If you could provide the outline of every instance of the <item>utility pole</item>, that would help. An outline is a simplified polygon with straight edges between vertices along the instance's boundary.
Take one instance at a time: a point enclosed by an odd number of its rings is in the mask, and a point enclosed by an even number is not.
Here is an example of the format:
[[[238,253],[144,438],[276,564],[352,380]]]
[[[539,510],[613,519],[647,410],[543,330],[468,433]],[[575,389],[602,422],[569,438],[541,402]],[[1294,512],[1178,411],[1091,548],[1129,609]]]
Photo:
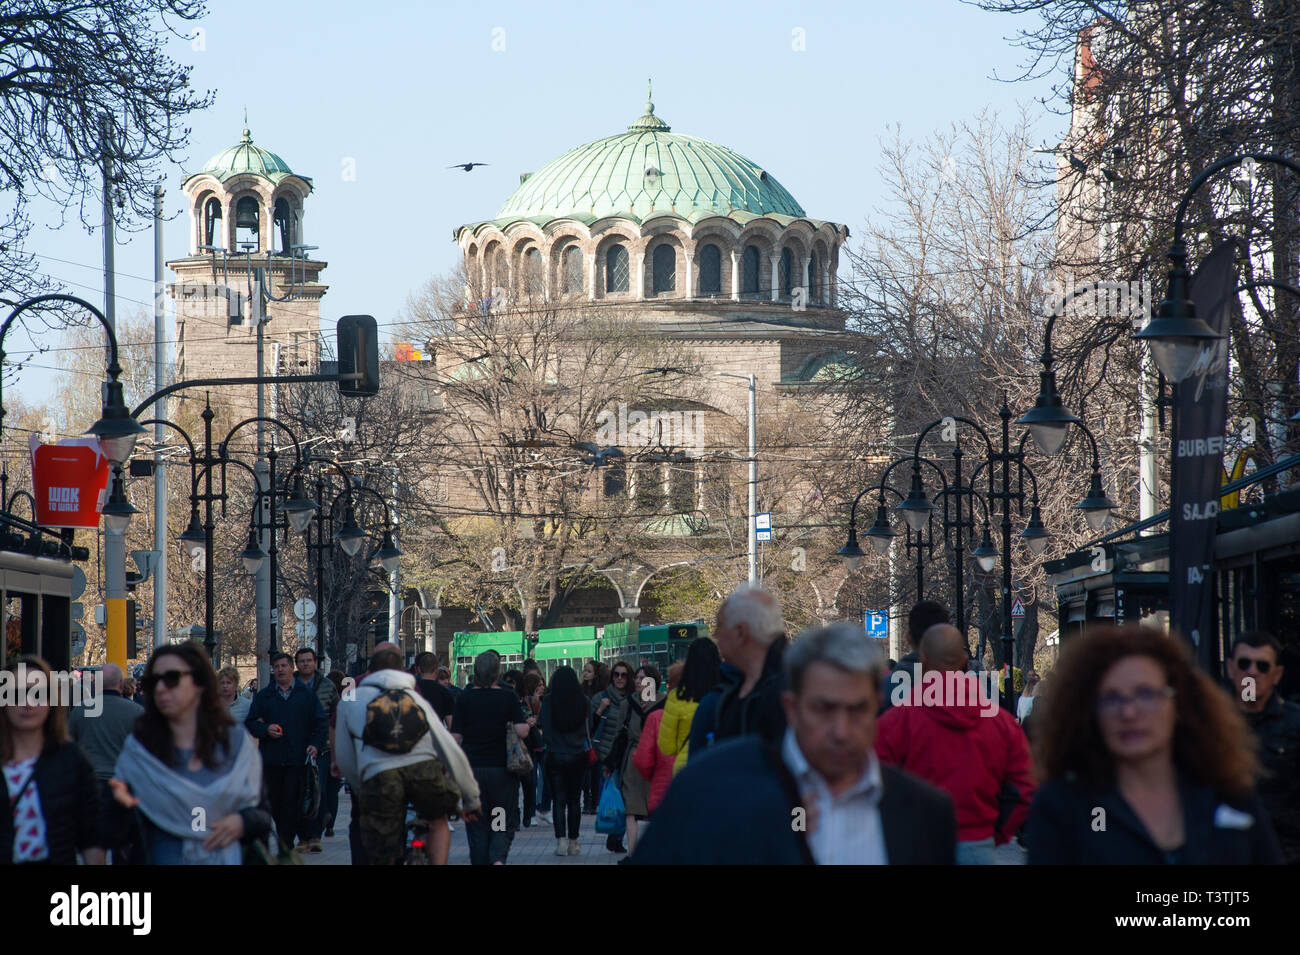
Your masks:
[[[104,565],[105,583],[106,661],[127,669],[127,610],[125,533],[112,531],[105,520],[104,527]],[[101,159],[103,186],[103,241],[105,317],[110,330],[116,336],[115,315],[114,219],[113,170],[108,118],[104,116],[101,120]],[[125,481],[121,468],[116,468],[111,480]]]
[[[401,646],[400,621],[402,610],[402,603],[399,586],[399,567],[395,566],[390,575],[389,622],[389,641]],[[392,499],[391,512],[393,527],[394,544],[400,548],[398,528],[399,518],[397,501],[398,497],[398,473],[395,466],[392,487]]]
[[[162,450],[155,451],[154,485],[154,549],[157,553],[153,585],[153,636],[151,653],[164,643],[166,638],[167,600],[167,507],[166,472]],[[154,336],[155,391],[165,388],[165,309],[163,291],[164,250],[163,245],[163,209],[164,189],[158,185],[154,195]],[[161,449],[165,425],[158,423],[154,426],[155,444]],[[166,417],[166,401],[164,398],[153,415],[160,419]]]
[[[1154,372],[1149,349],[1143,348],[1140,365],[1140,414],[1139,453],[1139,519],[1145,521],[1154,516],[1157,510],[1156,489],[1158,478],[1156,464],[1156,436]]]
[[[748,458],[749,462],[748,477],[748,582],[752,585],[758,583],[756,522],[757,508],[756,496],[757,474],[756,441],[756,380],[754,374],[740,374],[718,371],[716,375],[747,380],[749,385],[748,424]]]
[[[250,299],[250,318],[256,325],[256,361],[258,382],[256,386],[257,428],[257,454],[254,467],[260,499],[259,510],[259,546],[264,553],[271,550],[271,537],[274,533],[270,482],[265,443],[266,414],[264,384],[264,325],[267,318],[263,294],[263,283],[268,279],[262,269],[253,269]],[[260,670],[262,661],[269,661],[269,652],[279,649],[278,608],[272,609],[271,592],[271,561],[262,561],[255,577],[256,652]]]

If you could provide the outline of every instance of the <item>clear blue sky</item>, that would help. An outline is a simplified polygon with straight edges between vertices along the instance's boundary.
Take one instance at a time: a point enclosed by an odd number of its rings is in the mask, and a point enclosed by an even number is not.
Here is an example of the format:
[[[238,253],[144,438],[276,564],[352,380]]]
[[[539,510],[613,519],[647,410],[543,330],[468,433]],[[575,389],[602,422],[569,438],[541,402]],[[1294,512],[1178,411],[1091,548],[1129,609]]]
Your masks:
[[[219,0],[203,22],[203,50],[177,40],[172,55],[194,66],[193,85],[216,92],[213,108],[192,118],[192,148],[166,177],[167,258],[187,253],[181,179],[239,139],[245,105],[254,139],[314,181],[304,220],[306,239],[327,263],[321,325],[329,330],[343,313],[373,313],[382,326],[397,319],[409,292],[457,263],[452,231],[459,224],[493,217],[525,173],[581,143],[622,131],[643,112],[647,77],[653,77],[656,112],[678,131],[724,144],[768,169],[814,217],[846,223],[854,233],[882,198],[877,142],[893,122],[918,139],[991,106],[1010,118],[1018,104],[1048,95],[1047,83],[1007,84],[992,76],[1013,76],[1025,53],[1008,42],[1019,22],[951,0],[840,0],[836,2],[684,2],[456,3]],[[101,237],[73,222],[57,231],[42,226],[58,215],[38,208],[29,246],[69,292],[103,304]],[[118,238],[117,289],[119,314],[149,307],[153,240],[148,229]],[[8,387],[36,402],[49,398],[56,373],[29,367]],[[1045,114],[1034,134],[1037,141],[1056,142],[1062,131],[1059,118]],[[14,360],[31,344],[18,329],[5,343]],[[444,167],[465,160],[491,163],[468,174]],[[345,160],[355,161],[355,182],[341,177]],[[793,49],[800,29],[806,49]],[[50,354],[31,363],[54,365]]]

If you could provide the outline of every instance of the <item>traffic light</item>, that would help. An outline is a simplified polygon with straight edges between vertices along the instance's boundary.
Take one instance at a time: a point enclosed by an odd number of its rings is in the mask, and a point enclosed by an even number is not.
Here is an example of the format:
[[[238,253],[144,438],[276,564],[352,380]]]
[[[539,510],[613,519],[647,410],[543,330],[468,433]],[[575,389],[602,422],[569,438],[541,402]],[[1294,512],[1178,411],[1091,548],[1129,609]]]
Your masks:
[[[338,387],[340,395],[352,397],[364,397],[376,395],[379,390],[379,369],[377,323],[373,316],[363,315],[349,315],[341,318],[337,325],[337,343],[339,378]],[[348,378],[359,373],[361,378]]]

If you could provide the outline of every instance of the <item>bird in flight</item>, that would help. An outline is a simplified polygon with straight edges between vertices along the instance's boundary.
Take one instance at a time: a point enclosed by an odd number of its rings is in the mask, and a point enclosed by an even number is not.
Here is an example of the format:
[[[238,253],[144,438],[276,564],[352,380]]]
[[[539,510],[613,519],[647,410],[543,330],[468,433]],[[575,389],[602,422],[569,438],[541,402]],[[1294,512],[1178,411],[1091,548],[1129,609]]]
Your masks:
[[[446,168],[451,169],[459,168],[469,173],[475,166],[484,166],[490,164],[475,162],[470,162],[466,163],[454,164]]]

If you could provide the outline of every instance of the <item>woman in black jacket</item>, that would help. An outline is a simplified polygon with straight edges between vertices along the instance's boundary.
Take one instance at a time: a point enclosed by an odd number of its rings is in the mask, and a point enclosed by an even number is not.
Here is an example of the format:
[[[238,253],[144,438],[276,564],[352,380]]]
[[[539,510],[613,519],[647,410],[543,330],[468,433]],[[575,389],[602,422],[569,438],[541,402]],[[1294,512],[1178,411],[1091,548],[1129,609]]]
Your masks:
[[[1271,825],[1253,791],[1258,768],[1245,722],[1211,679],[1193,665],[1183,642],[1160,631],[1131,625],[1096,629],[1072,641],[1063,652],[1045,699],[1035,704],[1034,717],[1040,721],[1036,755],[1043,784],[1034,799],[1024,834],[1031,864],[1177,865],[1280,864],[1283,858]]]
[[[579,839],[581,816],[580,802],[584,777],[588,768],[587,752],[591,745],[588,727],[589,704],[580,687],[575,671],[570,666],[559,666],[552,676],[550,687],[541,702],[539,720],[547,745],[546,767],[553,797],[553,826],[557,843],[556,856],[581,855]]]
[[[37,656],[19,656],[5,666],[6,675],[26,697],[13,706],[0,706],[0,760],[11,810],[0,828],[0,864],[74,864],[79,851],[87,864],[105,864],[105,853],[98,838],[99,796],[93,767],[81,749],[68,738],[66,709],[58,704],[49,666]]]

